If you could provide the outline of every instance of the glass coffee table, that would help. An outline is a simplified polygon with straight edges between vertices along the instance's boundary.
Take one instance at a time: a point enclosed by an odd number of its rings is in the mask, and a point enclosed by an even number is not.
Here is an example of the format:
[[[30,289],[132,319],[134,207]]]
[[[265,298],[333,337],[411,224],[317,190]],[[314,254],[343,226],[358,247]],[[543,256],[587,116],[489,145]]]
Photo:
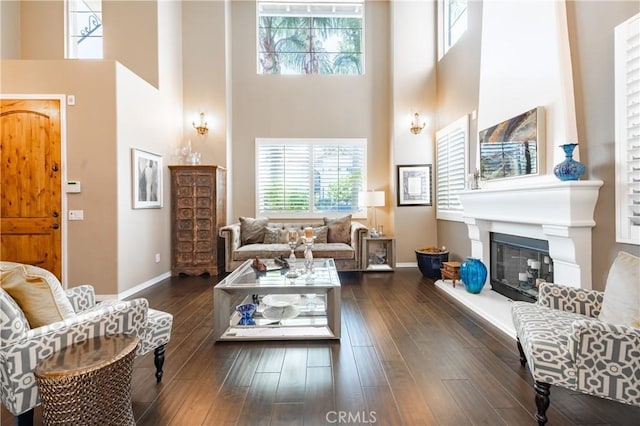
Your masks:
[[[271,259],[262,259],[269,269],[265,272],[258,272],[252,266],[252,260],[247,261],[214,287],[214,329],[216,340],[278,340],[339,339],[341,330],[340,306],[341,288],[337,271],[333,259],[314,259],[313,274],[306,274],[300,269],[296,278],[288,277],[289,268],[279,268]],[[247,305],[248,311],[255,310],[251,315],[244,316],[235,308],[241,305]]]

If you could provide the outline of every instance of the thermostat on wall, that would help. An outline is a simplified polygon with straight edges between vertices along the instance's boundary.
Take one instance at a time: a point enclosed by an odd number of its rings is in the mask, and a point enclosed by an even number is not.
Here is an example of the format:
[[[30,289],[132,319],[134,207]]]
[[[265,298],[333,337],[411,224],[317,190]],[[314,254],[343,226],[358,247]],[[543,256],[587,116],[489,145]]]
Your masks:
[[[81,185],[80,181],[67,181],[66,184],[66,193],[80,193],[81,191]]]

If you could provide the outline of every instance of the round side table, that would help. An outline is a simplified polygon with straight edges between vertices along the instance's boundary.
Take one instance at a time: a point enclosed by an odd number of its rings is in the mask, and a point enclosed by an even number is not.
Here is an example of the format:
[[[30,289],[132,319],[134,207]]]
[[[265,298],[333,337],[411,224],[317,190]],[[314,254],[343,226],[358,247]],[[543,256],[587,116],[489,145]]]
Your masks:
[[[39,363],[34,371],[42,403],[43,423],[47,425],[76,425],[80,424],[111,425],[135,425],[131,402],[131,379],[136,347],[139,339],[135,336],[121,335],[96,337],[64,348]]]

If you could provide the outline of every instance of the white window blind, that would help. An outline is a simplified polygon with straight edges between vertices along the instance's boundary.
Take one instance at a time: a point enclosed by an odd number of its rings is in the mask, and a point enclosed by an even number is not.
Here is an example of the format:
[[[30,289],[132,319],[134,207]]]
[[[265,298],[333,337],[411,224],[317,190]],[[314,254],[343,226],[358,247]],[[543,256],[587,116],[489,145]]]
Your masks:
[[[436,211],[438,219],[455,220],[461,221],[463,209],[458,196],[459,192],[465,189],[465,181],[467,174],[467,152],[469,127],[468,116],[465,115],[444,128],[436,132],[436,180],[437,200]]]
[[[282,217],[286,218],[327,216],[359,213],[362,209],[358,204],[358,193],[366,188],[366,139],[256,139],[256,146],[256,215],[273,218]]]
[[[631,244],[640,244],[640,13],[617,27],[615,31],[615,116],[616,124],[615,134],[616,156],[616,241]]]

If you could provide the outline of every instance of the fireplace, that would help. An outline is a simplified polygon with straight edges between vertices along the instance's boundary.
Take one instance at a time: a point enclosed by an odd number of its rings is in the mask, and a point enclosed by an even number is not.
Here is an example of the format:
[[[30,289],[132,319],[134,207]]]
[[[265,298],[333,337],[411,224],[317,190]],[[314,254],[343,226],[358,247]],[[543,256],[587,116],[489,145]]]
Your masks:
[[[513,300],[517,300],[533,302],[537,300],[538,287],[541,281],[553,282],[553,262],[549,254],[549,246],[548,241],[518,236],[491,232],[490,237],[490,283],[493,290]]]
[[[594,225],[593,213],[602,181],[553,181],[533,184],[525,187],[509,187],[462,191],[459,196],[464,209],[463,215],[471,242],[471,256],[480,259],[491,269],[490,248],[490,233],[499,233],[547,241],[549,255],[553,260],[554,282],[580,288],[591,289],[591,267],[592,249],[591,232]]]
[[[516,338],[511,314],[512,300],[493,290],[490,284],[490,278],[495,273],[491,258],[491,234],[500,234],[545,241],[549,246],[541,252],[548,251],[549,263],[554,278],[548,277],[549,281],[591,290],[591,269],[592,247],[591,232],[595,224],[593,216],[599,190],[603,183],[599,180],[579,181],[558,181],[552,176],[545,180],[529,178],[510,181],[508,186],[493,186],[476,190],[465,190],[458,194],[464,210],[462,218],[467,226],[471,247],[470,256],[481,260],[489,270],[487,282],[479,294],[472,294],[466,291],[463,286],[454,286],[442,280],[436,281],[436,286],[510,336]],[[517,256],[525,257],[524,266],[531,258],[524,251]],[[546,266],[544,254],[535,258]]]

